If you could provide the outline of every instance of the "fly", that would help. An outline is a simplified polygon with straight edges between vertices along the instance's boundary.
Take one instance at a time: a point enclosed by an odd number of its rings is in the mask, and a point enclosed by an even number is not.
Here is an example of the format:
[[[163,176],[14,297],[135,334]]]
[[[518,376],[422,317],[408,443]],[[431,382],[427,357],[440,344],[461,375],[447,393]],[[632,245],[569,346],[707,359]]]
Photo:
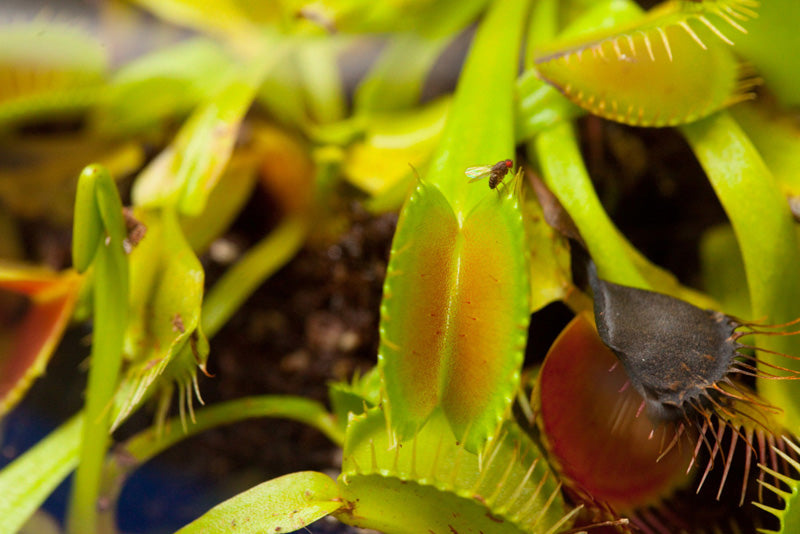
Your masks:
[[[490,189],[496,189],[513,165],[513,160],[507,159],[498,162],[492,165],[486,165],[466,168],[465,174],[471,178],[470,183],[488,176]]]

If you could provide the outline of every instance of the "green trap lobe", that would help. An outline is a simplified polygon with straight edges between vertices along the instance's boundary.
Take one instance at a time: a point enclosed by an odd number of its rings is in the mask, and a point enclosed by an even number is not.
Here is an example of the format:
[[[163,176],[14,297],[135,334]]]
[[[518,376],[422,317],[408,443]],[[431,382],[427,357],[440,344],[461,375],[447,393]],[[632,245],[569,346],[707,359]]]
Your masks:
[[[392,421],[402,436],[411,433],[426,420],[438,402],[439,382],[446,330],[448,325],[452,273],[455,269],[456,259],[453,250],[458,232],[458,225],[454,213],[437,188],[420,186],[409,201],[398,225],[384,289],[384,302],[382,306],[380,360],[386,393],[390,400]]]

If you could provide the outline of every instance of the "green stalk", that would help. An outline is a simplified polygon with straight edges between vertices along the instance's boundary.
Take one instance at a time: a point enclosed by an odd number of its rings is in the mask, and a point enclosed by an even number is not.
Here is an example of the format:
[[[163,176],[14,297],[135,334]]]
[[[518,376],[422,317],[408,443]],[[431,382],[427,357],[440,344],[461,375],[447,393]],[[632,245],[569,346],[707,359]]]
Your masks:
[[[338,51],[331,44],[330,40],[325,40],[310,38],[296,48],[296,63],[304,79],[304,87],[306,94],[306,101],[313,119],[321,123],[329,123],[341,120],[345,114],[345,98],[343,94],[342,81],[337,66],[336,55]]]
[[[83,424],[83,417],[79,415],[74,417],[49,434],[38,443],[0,471],[0,532],[17,532],[28,520],[52,492],[77,465],[80,440]]]
[[[764,323],[785,323],[800,316],[800,251],[792,217],[787,203],[771,173],[747,136],[727,112],[721,112],[700,121],[680,127],[704,169],[732,225],[738,241],[744,263],[754,319]],[[784,409],[783,423],[795,430],[800,424],[800,404],[796,400],[796,383],[789,381],[759,379],[758,388],[769,401]],[[756,344],[764,348],[800,357],[800,336],[770,337],[756,336],[755,340],[746,337],[745,342]],[[800,371],[800,361],[760,353],[760,358],[780,366]]]
[[[450,204],[457,217],[461,218],[485,198],[485,187],[469,187],[463,171],[471,166],[488,165],[513,156],[514,138],[514,105],[512,97],[518,69],[518,54],[529,3],[522,0],[508,0],[494,3],[479,26],[463,68],[439,145],[432,158],[424,179],[436,185]]]
[[[76,204],[76,235],[81,235],[81,225],[87,216],[101,221],[105,232],[91,233],[99,238],[93,243],[82,242],[84,246],[96,247],[94,254],[94,269],[93,314],[94,322],[90,369],[86,393],[85,420],[82,433],[80,459],[73,485],[68,520],[68,531],[75,534],[95,532],[100,481],[105,455],[109,440],[110,416],[109,408],[117,383],[122,360],[123,337],[127,323],[128,307],[128,265],[122,242],[127,233],[122,219],[121,202],[115,185],[106,169],[94,165],[86,168],[81,175],[79,185],[81,191],[94,190],[94,195],[79,195]],[[86,209],[95,209],[95,213],[86,213]]]
[[[311,213],[299,213],[287,217],[267,236],[245,253],[240,260],[223,275],[205,297],[201,317],[201,329],[209,338],[213,337],[239,308],[258,286],[293,258],[302,245],[309,231],[309,227],[317,222],[317,216],[325,211],[325,204],[338,177],[339,167],[339,158],[324,154],[317,154],[315,158],[317,166],[315,177]]]
[[[156,425],[132,437],[117,448],[118,452],[107,461],[104,473],[102,494],[109,504],[100,519],[109,529],[113,528],[115,506],[125,480],[129,474],[140,466],[176,443],[206,430],[244,420],[264,417],[283,418],[303,423],[315,428],[339,446],[343,446],[344,434],[335,417],[327,411],[321,403],[301,397],[277,395],[267,395],[255,397],[248,397],[218,404],[196,411],[196,421],[185,429],[178,417],[167,422],[163,427]]]
[[[279,226],[252,248],[233,266],[223,275],[209,292],[204,300],[201,318],[201,328],[208,337],[213,337],[259,285],[291,259],[301,247],[307,233],[308,221],[303,217],[292,217],[283,221]]]
[[[563,122],[539,134],[529,149],[534,152],[540,164],[545,182],[574,220],[582,235],[592,257],[597,265],[600,276],[613,282],[648,289],[652,288],[636,267],[629,253],[630,248],[625,239],[613,223],[602,206],[593,186],[579,149],[577,137],[571,124]]]

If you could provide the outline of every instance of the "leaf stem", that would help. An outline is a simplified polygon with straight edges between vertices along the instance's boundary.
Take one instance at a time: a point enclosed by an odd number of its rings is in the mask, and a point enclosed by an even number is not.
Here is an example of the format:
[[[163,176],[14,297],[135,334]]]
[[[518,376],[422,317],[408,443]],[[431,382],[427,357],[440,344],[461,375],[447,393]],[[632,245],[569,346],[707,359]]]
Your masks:
[[[105,455],[109,440],[110,405],[117,383],[122,360],[123,338],[127,323],[128,309],[128,265],[123,243],[126,233],[122,217],[122,205],[115,185],[108,171],[94,164],[82,171],[78,188],[94,188],[98,213],[93,216],[102,221],[105,232],[97,234],[99,238],[93,264],[94,268],[93,314],[94,322],[91,362],[86,393],[85,420],[82,431],[80,458],[72,490],[68,521],[68,531],[75,534],[95,532],[100,482]]]

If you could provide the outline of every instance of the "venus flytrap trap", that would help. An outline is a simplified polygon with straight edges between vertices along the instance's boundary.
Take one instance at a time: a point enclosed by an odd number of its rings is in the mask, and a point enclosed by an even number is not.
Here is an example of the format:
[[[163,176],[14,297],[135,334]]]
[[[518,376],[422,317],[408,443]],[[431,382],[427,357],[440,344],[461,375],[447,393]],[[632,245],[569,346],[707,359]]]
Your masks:
[[[743,71],[734,55],[725,45],[733,45],[735,36],[727,37],[731,32],[746,33],[746,22],[757,15],[752,8],[757,6],[757,2],[734,0],[696,3],[686,2],[667,2],[627,28],[616,28],[607,36],[580,36],[564,43],[550,43],[553,52],[538,51],[535,67],[541,77],[561,90],[569,99],[594,114],[623,123],[641,126],[667,126],[686,123],[753,96],[749,91],[757,81]]]
[[[615,356],[602,342],[594,328],[590,314],[582,313],[575,317],[559,336],[551,347],[539,373],[531,402],[550,461],[565,486],[585,499],[606,503],[619,513],[627,514],[646,504],[650,504],[687,482],[686,468],[691,458],[691,448],[674,449],[664,454],[662,435],[670,435],[670,428],[658,428],[658,423],[646,417],[634,417],[643,397],[633,389],[625,387],[627,375],[617,364]],[[656,431],[656,439],[651,439],[650,434]]]
[[[67,24],[39,20],[30,22],[4,23],[2,29],[4,37],[0,47],[0,76],[4,81],[0,90],[0,130],[23,119],[32,117],[75,116],[83,112],[100,98],[107,68],[106,52],[100,42],[89,34],[88,29],[77,28]]]
[[[0,318],[6,323],[0,331],[0,346],[4,347],[0,361],[0,416],[7,414],[22,398],[37,377],[42,374],[60,339],[72,314],[80,291],[83,286],[83,278],[73,270],[57,273],[50,270],[12,262],[0,261]],[[28,306],[22,317],[14,319],[15,309],[20,303],[21,298]]]
[[[128,365],[114,404],[112,430],[120,425],[141,402],[150,396],[150,388],[164,372],[173,380],[161,382],[161,399],[158,417],[162,419],[173,393],[172,381],[179,387],[180,409],[183,415],[185,407],[192,413],[192,397],[196,395],[200,401],[195,368],[199,366],[204,372],[208,351],[208,343],[199,325],[203,290],[204,274],[199,262],[183,236],[174,210],[168,208],[155,210],[140,208],[133,210],[134,215],[147,229],[147,235],[130,253],[130,320],[126,331],[124,349]]]
[[[561,506],[560,486],[541,457],[538,448],[512,420],[501,426],[482,457],[469,452],[451,431],[452,424],[439,412],[431,416],[426,425],[411,439],[395,444],[387,434],[385,415],[381,408],[374,408],[361,415],[352,417],[348,426],[340,484],[345,505],[333,515],[347,523],[388,532],[494,532],[501,534],[514,532],[553,533],[570,524],[578,510],[565,514]]]

